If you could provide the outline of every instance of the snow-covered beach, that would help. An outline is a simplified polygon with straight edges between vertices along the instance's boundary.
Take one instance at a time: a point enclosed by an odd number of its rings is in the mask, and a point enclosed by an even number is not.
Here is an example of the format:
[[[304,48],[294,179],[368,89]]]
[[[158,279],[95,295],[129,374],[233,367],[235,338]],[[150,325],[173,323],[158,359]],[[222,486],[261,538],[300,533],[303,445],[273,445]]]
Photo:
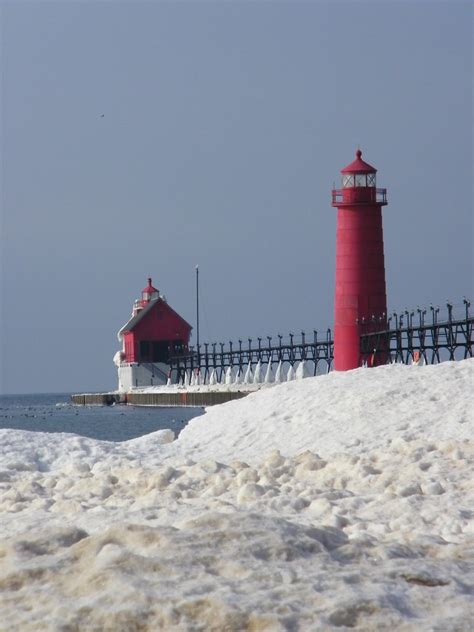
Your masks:
[[[474,617],[474,564],[473,395],[474,359],[423,367],[395,365],[326,375],[266,388],[239,401],[211,408],[206,414],[191,421],[174,442],[172,431],[161,431],[123,443],[102,442],[73,435],[2,430],[0,465],[0,601],[2,630],[325,630],[350,628],[364,630],[471,630]]]

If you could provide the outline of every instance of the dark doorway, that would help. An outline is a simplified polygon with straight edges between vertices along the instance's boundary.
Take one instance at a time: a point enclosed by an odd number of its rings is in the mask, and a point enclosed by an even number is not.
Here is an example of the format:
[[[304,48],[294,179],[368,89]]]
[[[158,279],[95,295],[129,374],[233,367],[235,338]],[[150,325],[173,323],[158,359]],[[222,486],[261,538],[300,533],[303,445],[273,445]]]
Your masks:
[[[165,340],[163,341],[140,341],[139,348],[139,362],[150,363],[155,363],[159,362],[164,363],[168,363],[170,355],[176,355],[184,351],[184,346],[183,341],[171,341]]]
[[[169,341],[153,341],[152,344],[152,362],[160,362],[167,363],[169,358]]]

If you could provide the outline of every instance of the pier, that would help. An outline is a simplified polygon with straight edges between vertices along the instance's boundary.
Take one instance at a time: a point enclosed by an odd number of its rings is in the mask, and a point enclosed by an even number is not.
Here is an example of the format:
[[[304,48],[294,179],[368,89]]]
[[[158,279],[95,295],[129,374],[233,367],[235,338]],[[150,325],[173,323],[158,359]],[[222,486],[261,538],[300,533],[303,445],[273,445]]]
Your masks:
[[[244,397],[253,391],[222,391],[204,392],[179,391],[170,393],[148,392],[114,393],[97,393],[75,394],[71,395],[71,400],[74,405],[95,405],[108,406],[116,404],[124,404],[136,406],[179,407],[205,407],[225,403],[229,401],[236,400]]]

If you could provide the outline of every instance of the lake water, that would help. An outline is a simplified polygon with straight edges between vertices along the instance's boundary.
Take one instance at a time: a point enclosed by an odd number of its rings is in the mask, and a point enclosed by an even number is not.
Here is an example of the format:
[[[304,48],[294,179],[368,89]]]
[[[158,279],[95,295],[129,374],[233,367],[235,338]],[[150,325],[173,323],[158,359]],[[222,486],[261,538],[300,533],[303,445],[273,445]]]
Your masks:
[[[72,433],[101,440],[116,441],[123,441],[138,437],[162,429],[172,429],[177,436],[189,420],[203,413],[204,408],[173,408],[137,407],[124,405],[104,406],[76,406],[71,404],[69,394],[33,394],[29,395],[10,395],[0,396],[0,429],[7,428],[41,432]]]

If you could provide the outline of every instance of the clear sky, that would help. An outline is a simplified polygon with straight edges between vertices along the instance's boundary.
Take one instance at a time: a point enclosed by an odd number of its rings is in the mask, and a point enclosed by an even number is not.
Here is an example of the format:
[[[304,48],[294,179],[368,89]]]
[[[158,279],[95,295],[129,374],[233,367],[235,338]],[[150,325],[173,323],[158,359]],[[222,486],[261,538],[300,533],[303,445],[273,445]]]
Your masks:
[[[329,201],[333,184],[360,144],[365,159],[378,168],[378,185],[388,188],[389,205],[383,210],[388,298],[390,310],[460,299],[472,293],[472,172],[472,5],[467,2],[6,2],[1,11],[2,77],[1,92],[2,224],[1,347],[3,392],[57,392],[116,388],[116,371],[111,359],[119,346],[115,333],[129,319],[132,303],[150,276],[181,316],[195,324],[194,266],[199,263],[202,293],[201,341],[216,341],[326,328],[332,325],[336,213]]]

